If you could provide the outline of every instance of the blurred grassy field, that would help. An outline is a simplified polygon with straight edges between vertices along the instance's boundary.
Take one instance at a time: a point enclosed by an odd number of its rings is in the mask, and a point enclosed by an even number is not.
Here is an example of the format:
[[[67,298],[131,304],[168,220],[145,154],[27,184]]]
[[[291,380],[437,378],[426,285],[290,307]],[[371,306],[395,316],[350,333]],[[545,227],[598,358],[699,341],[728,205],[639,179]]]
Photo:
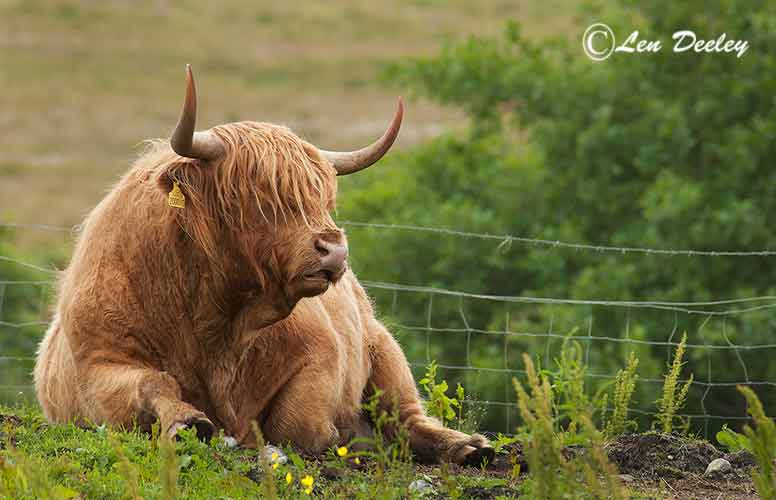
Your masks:
[[[176,121],[183,92],[184,63],[193,64],[200,89],[200,128],[243,119],[284,123],[312,142],[329,149],[358,147],[381,132],[391,114],[398,91],[381,84],[378,77],[383,63],[437,51],[447,40],[498,32],[508,17],[521,21],[527,34],[559,32],[568,27],[574,14],[571,0],[550,0],[540,3],[523,0],[407,0],[387,2],[336,0],[321,2],[228,1],[224,2],[158,0],[153,2],[0,0],[0,222],[70,225],[78,223],[129,164],[143,139],[166,136]],[[411,102],[398,147],[407,147],[451,127],[461,126],[461,115],[419,100]],[[52,236],[28,231],[19,234],[19,245],[39,245]]]

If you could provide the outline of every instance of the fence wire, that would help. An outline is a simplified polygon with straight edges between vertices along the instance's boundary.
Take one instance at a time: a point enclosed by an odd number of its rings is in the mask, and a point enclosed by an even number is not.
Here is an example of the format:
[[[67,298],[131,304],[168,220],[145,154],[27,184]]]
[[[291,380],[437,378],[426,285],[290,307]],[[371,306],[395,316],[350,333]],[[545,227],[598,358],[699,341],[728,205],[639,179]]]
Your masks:
[[[706,406],[711,391],[746,385],[773,390],[776,398],[776,380],[752,379],[747,361],[753,356],[773,357],[776,342],[746,342],[746,336],[739,336],[735,344],[728,333],[728,320],[742,322],[752,314],[776,308],[776,296],[767,295],[709,301],[615,300],[592,300],[526,296],[507,296],[418,285],[361,280],[371,295],[388,295],[379,301],[391,330],[400,338],[414,338],[415,349],[407,353],[410,364],[416,371],[423,370],[433,359],[439,361],[439,368],[448,372],[498,377],[506,380],[503,399],[467,399],[466,404],[489,412],[498,412],[503,418],[501,427],[486,430],[514,432],[517,410],[510,382],[512,377],[525,375],[519,364],[516,350],[528,350],[543,357],[544,368],[552,367],[552,354],[569,335],[561,327],[560,308],[582,309],[588,322],[585,333],[576,333],[573,338],[584,346],[585,361],[589,362],[595,345],[603,346],[601,352],[611,352],[617,346],[625,346],[666,349],[666,361],[679,342],[681,318],[695,318],[700,323],[694,331],[688,331],[687,356],[699,366],[706,364],[705,376],[691,381],[692,387],[700,392],[698,399],[699,412],[687,412],[681,416],[702,422],[706,434],[712,421],[735,422],[748,419],[744,406],[728,414],[713,413]],[[40,336],[49,323],[49,298],[58,270],[0,254],[0,261],[46,274],[46,280],[11,280],[0,276],[0,333],[12,336],[21,331]],[[342,226],[383,231],[407,231],[458,238],[492,240],[500,245],[515,243],[546,246],[577,251],[651,255],[663,257],[736,258],[775,256],[776,252],[768,249],[752,251],[728,251],[645,248],[582,244],[507,235],[495,235],[432,227],[345,221]],[[0,352],[0,396],[7,400],[18,395],[31,396],[30,371],[34,361],[33,350],[28,350],[29,355],[19,355]],[[671,315],[673,326],[662,340],[646,338],[631,331],[632,315],[652,313]],[[21,289],[38,291],[37,310],[23,318],[13,318],[3,315],[6,296]],[[626,315],[625,326],[620,335],[595,335],[592,311],[598,309],[620,311]],[[467,306],[485,302],[504,309],[504,327],[475,324],[467,312]],[[513,327],[515,317],[526,307],[547,308],[547,328],[540,331]],[[60,232],[76,234],[78,228],[40,224],[0,224],[0,228]],[[453,326],[449,316],[438,322],[435,308],[446,300],[449,313],[451,301],[457,301],[457,324]],[[399,321],[394,314],[398,307],[407,303],[414,307],[415,317],[424,319],[409,323]],[[654,416],[656,412],[654,401],[641,401],[629,411],[633,415]],[[730,352],[736,366],[713,367],[711,355],[715,352]],[[612,381],[617,373],[597,371],[595,362],[584,375],[591,380]],[[444,360],[445,346],[463,346],[463,355],[451,362]],[[637,384],[662,385],[663,377],[640,377]],[[712,321],[720,335],[709,335]],[[487,351],[487,356],[478,355],[479,349]],[[724,376],[732,372],[736,377]]]

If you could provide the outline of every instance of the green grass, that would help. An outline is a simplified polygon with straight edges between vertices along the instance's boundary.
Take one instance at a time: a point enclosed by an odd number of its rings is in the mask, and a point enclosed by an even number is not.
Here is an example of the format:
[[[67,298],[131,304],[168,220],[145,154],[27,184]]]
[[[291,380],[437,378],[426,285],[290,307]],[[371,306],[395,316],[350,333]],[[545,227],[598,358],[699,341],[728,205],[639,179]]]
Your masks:
[[[301,480],[308,476],[312,479],[311,494],[325,498],[408,498],[419,498],[423,494],[410,492],[409,484],[418,478],[428,481],[436,492],[450,491],[461,492],[474,488],[484,489],[503,488],[507,481],[487,475],[447,473],[442,467],[422,467],[391,457],[391,451],[386,451],[387,462],[366,453],[356,454],[349,449],[343,458],[333,450],[323,457],[302,457],[289,448],[283,449],[290,459],[284,464],[262,466],[255,450],[227,448],[219,438],[206,445],[189,433],[171,447],[156,437],[135,431],[127,432],[103,427],[80,428],[73,425],[53,425],[46,423],[38,410],[30,407],[0,408],[0,453],[0,498],[24,499],[81,497],[92,499],[161,498],[214,499],[272,497],[272,491],[279,498],[308,498]],[[262,477],[270,477],[272,481],[262,481]]]
[[[67,491],[77,492],[88,498],[123,498],[125,494],[134,490],[143,498],[160,498],[164,485],[158,441],[138,432],[118,432],[103,427],[84,429],[71,425],[47,425],[37,410],[22,408],[13,412],[22,420],[18,426],[6,420],[3,432],[4,450],[2,456],[4,463],[5,494],[16,498],[33,498],[53,493],[57,486],[62,494]],[[258,487],[246,476],[255,462],[255,453],[234,451],[222,446],[207,446],[189,437],[177,445],[176,470],[180,468],[178,486],[182,494],[188,498],[217,498],[216,492],[229,496],[244,495],[258,491]],[[22,479],[12,491],[8,491],[8,478],[13,475]]]

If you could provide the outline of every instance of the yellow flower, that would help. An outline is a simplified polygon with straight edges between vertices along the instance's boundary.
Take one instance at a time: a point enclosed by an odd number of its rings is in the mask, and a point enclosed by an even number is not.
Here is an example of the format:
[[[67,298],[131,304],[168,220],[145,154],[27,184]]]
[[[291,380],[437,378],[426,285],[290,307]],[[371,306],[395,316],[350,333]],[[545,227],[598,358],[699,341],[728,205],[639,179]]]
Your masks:
[[[279,464],[277,463],[273,463],[271,466],[273,470],[276,470],[278,468]]]
[[[340,457],[344,457],[348,454],[348,450],[347,447],[343,446],[337,449],[337,453]]]
[[[306,488],[304,491],[305,494],[310,495],[312,491],[312,488]]]
[[[299,482],[308,489],[311,489],[314,482],[313,476],[307,475]]]
[[[293,482],[293,477],[291,473],[289,472],[288,472],[285,477],[287,484],[291,484],[292,480]]]
[[[278,457],[278,454],[275,452],[274,451],[271,455],[271,461],[273,462],[277,461]]]
[[[357,456],[354,461],[356,465],[360,465],[360,463],[361,463],[359,458]]]

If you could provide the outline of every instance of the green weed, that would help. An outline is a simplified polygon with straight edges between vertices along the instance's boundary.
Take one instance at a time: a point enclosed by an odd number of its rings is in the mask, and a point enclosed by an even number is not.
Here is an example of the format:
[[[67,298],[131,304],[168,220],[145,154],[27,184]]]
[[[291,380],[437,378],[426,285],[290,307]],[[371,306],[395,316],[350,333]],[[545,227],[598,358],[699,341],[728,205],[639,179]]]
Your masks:
[[[745,425],[743,430],[751,445],[751,450],[754,455],[759,468],[752,473],[753,481],[760,498],[764,500],[776,500],[776,479],[774,475],[774,460],[776,460],[776,425],[772,419],[766,416],[762,404],[757,396],[751,388],[743,386],[738,386],[738,390],[745,396],[748,406],[748,411],[754,422],[754,427]]]
[[[726,447],[729,451],[734,453],[742,450],[746,450],[752,453],[752,446],[751,442],[747,436],[736,432],[729,428],[725,424],[722,428],[716,435],[716,439],[718,443]]]
[[[461,421],[462,419],[462,409],[461,400],[447,395],[448,388],[448,384],[446,380],[437,382],[436,375],[438,364],[433,360],[427,367],[425,375],[419,382],[427,394],[426,409],[429,414],[439,419],[443,424],[447,425],[455,421],[456,417]],[[459,397],[463,397],[464,391],[459,383],[457,393]]]
[[[665,376],[664,381],[662,395],[656,402],[658,410],[655,421],[652,425],[657,425],[664,433],[671,433],[674,428],[674,424],[678,419],[681,423],[682,427],[686,430],[689,425],[689,421],[677,415],[677,412],[681,410],[684,406],[689,389],[693,381],[693,376],[691,373],[688,379],[683,386],[679,382],[686,345],[687,336],[685,331],[682,337],[681,341],[676,348],[673,360],[668,372]]]
[[[611,415],[606,422],[604,426],[604,433],[607,438],[612,438],[620,435],[629,430],[635,430],[638,424],[633,420],[628,420],[628,415],[629,407],[638,377],[636,370],[638,366],[638,360],[633,352],[630,352],[626,366],[618,371],[615,381],[612,402],[613,407]]]
[[[524,437],[523,448],[529,468],[529,478],[524,482],[523,489],[528,498],[556,499],[561,498],[578,498],[613,499],[626,498],[614,468],[610,463],[603,449],[603,436],[595,427],[592,421],[593,406],[580,389],[585,368],[579,363],[574,350],[570,350],[559,362],[564,383],[558,385],[565,395],[565,403],[558,405],[549,374],[538,374],[528,354],[523,355],[527,379],[527,391],[517,379],[513,379],[518,401],[518,407],[524,424],[520,431]],[[567,457],[564,450],[566,442],[570,439],[582,443],[587,451],[578,455]],[[569,416],[570,422],[565,430],[555,431],[559,415],[557,407]],[[580,406],[574,407],[575,402]]]

